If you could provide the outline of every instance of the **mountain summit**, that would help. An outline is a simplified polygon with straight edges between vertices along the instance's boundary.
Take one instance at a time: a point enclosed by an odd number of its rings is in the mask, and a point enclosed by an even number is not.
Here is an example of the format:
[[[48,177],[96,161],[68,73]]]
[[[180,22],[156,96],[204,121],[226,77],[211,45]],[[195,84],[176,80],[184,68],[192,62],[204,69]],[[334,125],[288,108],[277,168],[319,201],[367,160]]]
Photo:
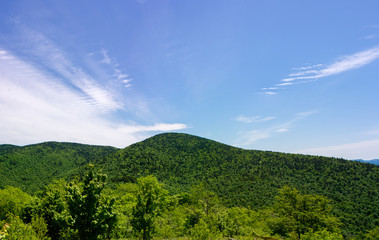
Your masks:
[[[50,142],[20,147],[5,145],[0,145],[0,187],[3,188],[7,185],[17,186],[29,192],[39,190],[54,179],[61,178],[70,179],[82,173],[85,166],[91,162],[98,168],[109,175],[112,185],[121,182],[132,182],[140,176],[155,175],[173,193],[188,190],[192,185],[201,184],[218,194],[223,203],[227,206],[241,206],[257,209],[271,205],[278,189],[286,185],[295,187],[304,194],[316,194],[326,196],[333,201],[335,214],[341,217],[346,229],[352,232],[358,232],[364,229],[370,229],[377,218],[378,194],[379,184],[378,180],[379,172],[379,167],[375,165],[348,160],[325,157],[241,149],[196,136],[178,133],[164,133],[150,138],[122,149],[117,148],[69,143]]]

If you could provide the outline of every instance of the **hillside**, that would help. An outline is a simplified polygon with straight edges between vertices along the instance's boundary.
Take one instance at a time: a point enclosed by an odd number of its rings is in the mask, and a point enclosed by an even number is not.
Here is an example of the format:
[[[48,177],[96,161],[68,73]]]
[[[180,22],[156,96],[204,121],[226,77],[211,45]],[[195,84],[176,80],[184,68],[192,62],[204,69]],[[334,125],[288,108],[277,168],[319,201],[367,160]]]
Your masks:
[[[116,148],[110,147],[96,146],[72,143],[45,142],[44,143],[20,147],[12,145],[0,145],[0,189],[8,185],[19,187],[23,190],[30,193],[40,190],[53,179],[64,178],[75,175],[79,167],[85,165],[90,162],[94,162],[117,150]]]
[[[46,143],[22,147],[8,146],[0,146],[1,187],[8,185],[18,186],[25,190],[32,192],[39,189],[54,178],[69,178],[81,172],[84,165],[89,162],[94,162],[96,166],[108,174],[112,183],[125,182],[133,182],[138,177],[152,174],[165,183],[168,189],[173,193],[187,190],[195,184],[202,183],[211,190],[217,193],[226,206],[244,206],[253,209],[261,209],[271,205],[278,189],[286,185],[296,187],[301,193],[323,195],[333,200],[334,212],[342,221],[345,233],[359,233],[375,227],[379,219],[379,200],[378,196],[379,182],[379,167],[371,164],[332,158],[242,149],[233,147],[203,138],[185,134],[171,133],[157,135],[123,149],[67,143]]]
[[[270,205],[277,193],[277,189],[287,185],[293,186],[305,193],[317,194],[326,196],[334,201],[335,210],[349,231],[357,232],[367,229],[371,229],[379,218],[379,200],[378,196],[379,182],[379,168],[374,165],[340,159],[304,155],[240,149],[190,135],[170,133],[171,134],[161,134],[116,152],[110,156],[103,167],[115,179],[131,179],[135,177],[150,174],[154,175],[171,187],[172,190],[178,189],[182,190],[193,184],[204,182],[211,190],[216,192],[228,206],[248,206],[255,209]]]
[[[361,162],[368,163],[376,165],[379,165],[379,159],[366,160],[360,159],[356,159],[352,161],[357,161]]]

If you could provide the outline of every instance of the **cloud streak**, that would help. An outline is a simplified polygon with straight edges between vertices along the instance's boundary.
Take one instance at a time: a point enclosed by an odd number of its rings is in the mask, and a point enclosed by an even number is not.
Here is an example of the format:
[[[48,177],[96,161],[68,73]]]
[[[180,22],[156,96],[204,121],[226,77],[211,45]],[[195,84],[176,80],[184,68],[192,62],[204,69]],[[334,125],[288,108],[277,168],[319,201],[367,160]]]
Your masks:
[[[241,115],[234,119],[236,120],[236,121],[244,123],[262,122],[264,122],[272,120],[276,118],[277,117],[271,117],[273,116],[268,117],[264,117],[258,116],[248,117]]]
[[[125,120],[124,123],[116,123],[110,120],[110,116],[116,111],[124,111],[123,107],[124,103],[119,101],[113,93],[102,86],[80,68],[76,67],[64,56],[63,52],[49,44],[46,50],[39,46],[40,56],[44,62],[51,62],[47,67],[36,66],[36,62],[32,64],[18,57],[6,50],[0,50],[0,83],[2,87],[0,95],[0,143],[8,143],[20,145],[46,141],[59,141],[80,142],[89,144],[108,145],[123,147],[151,136],[153,132],[178,130],[186,128],[186,124],[178,123],[156,123],[144,125]]]
[[[113,77],[115,77],[123,84],[125,88],[129,88],[132,86],[131,81],[134,79],[129,78],[129,75],[123,72],[119,69],[119,64],[109,56],[108,51],[104,48],[103,48],[98,52],[92,53],[89,55],[93,56],[98,54],[103,58],[98,62],[100,63],[108,65],[112,68],[113,73]]]
[[[295,126],[296,122],[300,121],[309,116],[316,113],[318,111],[308,111],[306,112],[296,113],[292,119],[286,122],[266,128],[262,129],[255,129],[248,131],[240,132],[238,138],[234,141],[234,145],[244,147],[250,147],[256,142],[260,140],[272,137],[272,136],[290,131]],[[251,119],[243,117],[239,117],[239,121],[243,120],[247,123],[252,122],[253,118]],[[258,119],[267,119],[267,121],[273,119],[274,117],[261,118],[259,116]]]
[[[61,79],[67,81],[84,94],[87,100],[86,103],[94,106],[104,111],[120,109],[123,107],[107,89],[97,81],[85,72],[81,68],[74,65],[70,59],[66,55],[64,51],[53,42],[41,33],[32,30],[21,25],[21,28],[25,38],[26,44],[30,44],[30,49],[34,59],[37,57],[40,62],[39,67],[43,68],[47,71]]]
[[[343,73],[347,71],[363,67],[378,59],[379,59],[379,47],[374,47],[369,49],[355,53],[354,54],[342,57],[332,63],[328,65],[322,64],[318,64],[306,67],[292,68],[298,72],[295,72],[290,74],[285,78],[282,79],[280,83],[273,85],[279,89],[288,86],[306,82],[310,80],[315,80]],[[271,95],[278,92],[265,91],[264,94]],[[271,89],[270,88],[261,88],[264,90]]]

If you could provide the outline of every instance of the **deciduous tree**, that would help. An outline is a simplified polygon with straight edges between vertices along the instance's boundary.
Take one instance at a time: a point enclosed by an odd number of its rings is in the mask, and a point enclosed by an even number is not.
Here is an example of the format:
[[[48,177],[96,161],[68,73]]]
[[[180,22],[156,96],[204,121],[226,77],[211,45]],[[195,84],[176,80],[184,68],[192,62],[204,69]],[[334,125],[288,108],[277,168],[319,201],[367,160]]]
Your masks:
[[[151,240],[155,231],[155,220],[161,213],[164,209],[165,203],[165,199],[167,192],[158,181],[155,176],[148,176],[146,177],[142,177],[138,179],[138,183],[139,189],[137,196],[137,201],[136,205],[133,209],[131,224],[135,232],[140,238],[144,240]]]

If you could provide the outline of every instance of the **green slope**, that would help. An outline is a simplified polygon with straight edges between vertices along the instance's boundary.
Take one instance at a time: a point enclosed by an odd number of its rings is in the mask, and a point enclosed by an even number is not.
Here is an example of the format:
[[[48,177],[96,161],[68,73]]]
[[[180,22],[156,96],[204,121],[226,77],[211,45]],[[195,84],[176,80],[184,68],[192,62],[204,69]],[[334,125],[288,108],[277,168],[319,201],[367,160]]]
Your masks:
[[[345,225],[344,229],[349,232],[358,232],[373,228],[378,223],[379,203],[378,193],[379,187],[379,167],[374,165],[340,159],[294,154],[239,149],[202,138],[184,134],[171,133],[158,135],[114,153],[101,166],[116,180],[126,180],[143,175],[152,174],[156,176],[170,187],[172,191],[181,191],[196,183],[203,182],[220,196],[225,204],[229,206],[248,206],[254,209],[258,209],[270,205],[273,201],[278,189],[285,185],[294,186],[303,193],[324,195],[333,200],[336,215],[337,213]]]
[[[379,200],[378,196],[379,184],[379,167],[374,165],[340,159],[304,155],[240,149],[203,138],[185,134],[171,133],[157,135],[123,149],[67,143],[58,143],[52,142],[22,147],[0,145],[0,187],[7,185],[17,186],[29,192],[38,190],[55,178],[66,178],[81,172],[86,163],[91,162],[108,174],[112,182],[133,181],[138,177],[150,174],[155,175],[160,181],[164,182],[171,192],[187,191],[194,184],[203,183],[211,190],[217,193],[221,198],[224,204],[228,206],[242,206],[258,209],[264,208],[271,205],[278,189],[285,185],[289,185],[295,187],[304,194],[314,194],[323,195],[333,200],[335,214],[339,216],[344,224],[343,228],[346,233],[357,233],[372,229],[379,223]]]
[[[63,178],[74,175],[78,171],[78,167],[82,166],[102,158],[118,149],[111,147],[95,146],[72,143],[45,142],[44,143],[19,147],[12,145],[0,145],[0,189],[8,185],[19,187],[23,190],[30,193],[40,190],[46,185],[50,183],[52,179]]]

